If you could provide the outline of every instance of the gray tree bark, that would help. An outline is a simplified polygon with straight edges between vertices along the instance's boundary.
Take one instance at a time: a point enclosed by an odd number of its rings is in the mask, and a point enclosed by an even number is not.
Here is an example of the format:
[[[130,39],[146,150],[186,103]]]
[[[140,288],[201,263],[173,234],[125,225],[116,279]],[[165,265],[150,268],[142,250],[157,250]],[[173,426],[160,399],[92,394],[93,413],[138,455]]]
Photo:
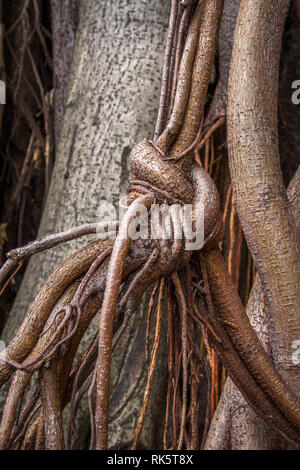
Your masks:
[[[107,202],[117,207],[120,194],[126,191],[128,176],[128,166],[127,157],[133,144],[145,137],[152,138],[158,105],[164,46],[169,14],[169,2],[120,0],[113,2],[106,0],[79,0],[79,20],[64,112],[64,117],[51,184],[39,230],[39,235],[60,231],[79,224],[96,221],[99,204]],[[145,329],[139,312],[132,321],[116,352],[112,370],[113,396],[111,410],[110,445],[114,448],[125,445],[132,440],[145,383],[146,367],[140,342]],[[42,284],[53,269],[71,253],[87,242],[85,237],[36,256],[30,260],[26,273],[4,332],[6,342],[12,336]],[[141,446],[154,447],[156,442],[155,415],[151,419],[151,408],[150,417],[145,425],[141,441]],[[86,347],[93,335],[93,324],[82,342]],[[88,427],[85,410],[79,415],[82,426]],[[79,446],[83,446],[86,435],[82,430]],[[161,409],[156,401],[152,409]],[[157,380],[157,385],[162,386],[163,380]],[[158,392],[155,399],[160,400]]]
[[[64,112],[64,105],[66,98],[69,74],[72,62],[78,19],[79,7],[80,3],[79,0],[51,0],[51,12],[53,59],[53,75],[54,97],[54,138],[57,147],[63,122]]]

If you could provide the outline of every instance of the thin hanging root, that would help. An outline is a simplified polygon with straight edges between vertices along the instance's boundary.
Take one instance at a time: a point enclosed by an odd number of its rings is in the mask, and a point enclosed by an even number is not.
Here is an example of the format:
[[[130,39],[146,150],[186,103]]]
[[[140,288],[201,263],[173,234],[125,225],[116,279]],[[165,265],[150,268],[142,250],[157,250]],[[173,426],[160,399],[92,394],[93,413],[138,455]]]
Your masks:
[[[207,355],[207,360],[210,367],[211,370],[213,366],[212,363],[212,351],[210,346],[209,343],[207,336],[207,330],[204,328],[206,327],[201,326],[202,333],[203,339],[203,340],[205,347]]]
[[[73,307],[77,307],[78,305],[83,292],[86,286],[96,271],[102,264],[105,260],[111,253],[112,251],[112,247],[109,247],[99,255],[92,264],[82,280],[70,304]]]
[[[214,326],[218,335],[222,338],[222,343],[217,343],[212,336],[210,340],[216,350],[220,355],[222,361],[236,386],[240,389],[246,400],[256,413],[264,419],[274,431],[278,433],[294,447],[298,448],[300,442],[299,433],[296,429],[286,418],[282,412],[262,389],[257,380],[257,376],[252,374],[247,365],[247,357],[240,355],[240,348],[236,348],[230,336],[233,332],[234,334],[238,333],[229,329],[226,331],[222,322],[216,322]],[[230,298],[224,297],[224,293],[220,292],[222,303],[218,297],[217,305],[223,315],[227,312],[231,312],[233,307],[232,300],[236,294],[232,297],[232,288],[230,288],[229,294]],[[250,349],[253,341],[244,336],[243,327],[240,326],[239,330],[240,338],[247,349],[247,354],[251,353]],[[218,269],[212,273],[212,268],[210,265],[208,271],[210,281],[212,276],[219,276],[220,267],[215,259],[212,264]],[[218,281],[222,287],[227,291],[226,283],[222,275],[221,275]],[[217,297],[219,295],[215,285],[212,285],[212,294]],[[241,307],[239,310],[239,315],[243,321],[244,314]],[[207,281],[205,271],[202,266],[202,273],[206,283]],[[255,358],[258,355],[259,347],[255,346]],[[201,309],[207,310],[205,306],[201,304]],[[263,361],[265,365],[269,361]],[[206,312],[206,316],[211,315]],[[282,385],[283,389],[286,386]]]
[[[218,357],[216,353],[214,353],[215,367],[215,399],[216,407],[218,406],[219,398],[219,366]]]
[[[298,400],[286,386],[277,372],[274,368],[267,354],[263,348],[250,324],[249,320],[239,297],[231,279],[227,271],[225,262],[218,248],[202,252],[201,266],[203,277],[207,277],[212,294],[217,304],[223,319],[237,325],[237,329],[230,327],[225,328],[245,364],[259,385],[269,398],[278,408],[290,423],[298,429],[300,441],[300,408]]]
[[[214,350],[212,350],[211,361],[211,381],[210,400],[211,407],[210,414],[210,422],[212,419],[216,408],[215,393],[215,354]]]
[[[18,421],[15,425],[12,431],[11,436],[11,441],[14,445],[15,443],[19,438],[22,433],[22,435],[24,434],[29,421],[27,421],[29,416],[31,416],[30,421],[35,412],[34,411],[36,408],[39,397],[40,392],[38,386],[30,399],[28,401],[21,412],[20,413]],[[24,433],[21,431],[25,430],[24,431]]]
[[[47,328],[41,335],[42,338],[53,326],[58,316],[62,311],[66,312],[61,322],[56,329],[54,335],[51,340],[39,355],[34,360],[29,362],[27,360],[18,368],[27,369],[40,367],[39,366],[44,362],[51,359],[55,354],[59,347],[66,343],[75,334],[80,320],[82,311],[79,305],[80,299],[85,287],[93,275],[112,251],[112,247],[109,247],[97,257],[80,283],[74,296],[69,305],[65,306],[55,314],[54,318]],[[68,334],[55,344],[55,340],[61,333],[65,327],[69,319],[71,318],[73,309],[76,309],[76,319],[74,327],[69,330]],[[52,345],[54,346],[51,351],[46,354]]]
[[[17,435],[13,437],[12,444],[12,448],[16,446],[17,448],[21,445],[23,437],[27,432],[28,427],[33,418],[39,409],[41,405],[39,404],[35,404],[37,405],[33,406],[27,417],[24,422],[23,427],[23,429]]]
[[[18,263],[11,259],[8,259],[3,265],[0,270],[0,284],[4,281],[10,272]],[[8,280],[3,287],[1,291],[1,295],[5,289],[9,281],[10,280]]]
[[[58,348],[63,342],[67,341],[68,337],[63,337],[59,342],[55,343],[56,340],[60,335],[63,331],[68,321],[72,315],[72,308],[68,305],[61,309],[58,313],[66,312],[61,322],[58,326],[53,336],[50,341],[42,351],[32,360],[26,359],[23,364],[20,364],[17,368],[21,370],[35,370],[39,368],[42,364],[53,357],[55,353]],[[48,352],[52,345],[54,345],[53,349]],[[78,323],[79,316],[78,314],[77,321]],[[55,317],[57,318],[57,314]]]
[[[45,330],[41,333],[40,338],[43,338],[53,327],[57,320],[58,316],[62,314],[62,312],[65,312],[65,315],[63,317],[62,322],[58,325],[59,331],[55,330],[55,338],[52,338],[52,340],[55,340],[57,336],[61,333],[64,328],[67,321],[71,316],[72,310],[70,305],[66,305],[60,309],[55,313],[54,317]],[[42,353],[41,352],[39,359],[41,359],[42,355]],[[47,346],[50,347],[50,345]],[[46,352],[45,349],[44,352]]]
[[[203,133],[202,132],[203,122],[204,118],[204,114],[203,113],[200,125],[196,136],[194,141],[183,151],[176,157],[170,157],[170,160],[176,162],[183,158],[183,157],[187,155],[195,148]]]
[[[147,261],[134,277],[123,297],[121,299],[119,303],[118,308],[121,310],[126,304],[129,298],[129,297],[137,286],[139,282],[147,271],[148,271],[151,266],[157,259],[159,255],[159,249],[155,248]]]
[[[159,106],[158,115],[155,130],[154,139],[155,143],[157,139],[162,132],[165,124],[167,110],[168,90],[170,70],[171,58],[175,32],[176,26],[176,21],[178,8],[178,4],[177,0],[172,0],[171,7],[171,11],[168,30],[167,37],[164,60],[163,67],[161,92]]]
[[[93,391],[95,387],[96,379],[97,375],[96,374],[96,368],[95,370],[88,390],[88,402],[90,418],[91,431],[90,446],[90,450],[92,450],[95,448],[96,436],[95,423],[95,419],[93,405],[92,399],[93,397]]]
[[[230,211],[230,204],[232,192],[232,184],[230,183],[227,190],[225,202],[223,214],[223,221],[225,225],[227,220],[227,219],[229,211]]]
[[[177,35],[177,39],[175,55],[174,67],[172,84],[171,97],[168,117],[169,119],[173,108],[176,90],[177,84],[178,71],[179,69],[183,46],[184,35],[190,15],[192,5],[190,4],[184,8],[183,14],[181,16]]]
[[[40,414],[28,428],[25,435],[24,440],[22,447],[23,450],[33,450],[35,446],[35,442],[40,420],[42,420],[42,416]]]
[[[194,60],[197,49],[201,20],[202,8],[202,2],[199,2],[189,26],[184,48],[181,58],[177,79],[176,94],[175,93],[174,103],[171,115],[167,125],[163,132],[158,139],[156,143],[157,147],[161,149],[166,154],[170,146],[175,139],[181,127],[184,117],[188,100],[188,95],[192,79],[192,73]]]
[[[206,367],[206,374],[208,382],[207,396],[206,403],[206,408],[205,419],[203,435],[202,434],[201,450],[204,447],[209,429],[210,423],[211,407],[211,403],[210,399],[211,395],[211,377],[210,372],[211,368],[209,368],[207,363],[207,361],[205,365]]]
[[[69,427],[68,448],[72,449],[72,434],[75,427],[73,424],[78,406],[83,395],[88,389],[91,397],[92,389],[89,389],[93,379],[95,382],[95,373],[91,380],[87,381],[80,391],[76,394],[79,381],[84,382],[85,378],[80,375],[85,375],[87,378],[91,370],[91,366],[96,359],[98,348],[98,333],[94,339],[87,352],[83,357],[77,370],[72,388],[71,407],[71,414]],[[125,307],[124,319],[122,324],[118,330],[114,334],[112,344],[112,353],[114,350],[118,341],[126,327],[129,319],[140,303],[141,297],[145,289],[141,286],[139,292],[133,288],[141,278],[157,257],[156,250],[154,250],[142,268],[134,277],[124,295],[123,299],[127,299]],[[92,427],[94,427],[94,416],[90,400],[90,410]],[[94,430],[92,431],[91,448],[94,448]],[[129,295],[127,297],[127,291]]]
[[[199,378],[200,364],[196,364],[195,372],[193,375],[191,383],[190,412],[190,416],[191,438],[191,450],[197,450],[198,446],[198,432],[199,434],[198,427],[198,396]]]
[[[155,295],[159,284],[158,280],[155,284],[150,297],[149,305],[147,313],[147,322],[145,340],[145,355],[147,362],[149,358],[149,346],[150,336],[151,318],[154,301]]]
[[[67,447],[70,451],[72,448],[72,441],[75,425],[75,418],[79,402],[82,397],[83,393],[85,393],[86,389],[81,394],[82,390],[78,390],[80,377],[83,371],[89,362],[94,358],[96,362],[96,357],[98,346],[98,332],[94,338],[88,349],[83,356],[79,364],[76,372],[74,377],[72,389],[71,393],[70,406],[70,416],[67,443]]]
[[[131,449],[134,450],[136,449],[139,437],[143,426],[148,405],[151,391],[152,379],[154,371],[156,366],[158,350],[160,342],[163,311],[163,297],[165,284],[165,280],[163,277],[160,282],[157,308],[156,313],[156,326],[154,342],[152,350],[151,359],[149,367],[147,382],[144,394],[143,402],[141,411],[139,417],[134,439]]]
[[[197,151],[200,152],[200,151],[204,146],[207,140],[209,140],[216,130],[220,128],[225,122],[226,118],[224,117],[220,117],[205,133],[205,134],[202,139],[197,146]]]
[[[96,396],[96,411],[95,415],[96,431],[96,449],[107,449],[108,433],[108,416],[110,371],[112,348],[112,343],[114,316],[121,282],[124,264],[130,245],[130,240],[128,232],[128,228],[130,223],[137,215],[140,205],[149,207],[154,200],[153,196],[149,195],[144,195],[136,199],[128,209],[121,224],[119,232],[115,241],[108,268],[106,284],[100,318],[99,331],[99,339],[96,386],[97,391]]]
[[[23,265],[24,261],[20,261],[22,262],[19,262],[17,268],[15,270],[8,279],[5,283],[0,291],[0,297],[3,294],[9,284],[16,275]],[[6,272],[6,269],[5,270]]]
[[[180,427],[180,432],[178,442],[178,450],[181,450],[183,445],[185,424],[186,420],[187,402],[187,382],[188,378],[187,363],[187,307],[184,294],[180,280],[178,274],[174,273],[172,276],[172,280],[174,284],[176,293],[177,300],[179,305],[179,309],[181,314],[181,330],[182,352],[182,365],[183,375],[182,398],[182,405]]]
[[[171,298],[170,285],[168,283],[168,343],[169,347],[168,348],[169,355],[168,362],[168,379],[167,396],[166,407],[165,422],[163,440],[164,450],[168,450],[167,441],[168,429],[169,423],[170,405],[170,401],[172,382],[174,363],[174,320],[173,303]]]

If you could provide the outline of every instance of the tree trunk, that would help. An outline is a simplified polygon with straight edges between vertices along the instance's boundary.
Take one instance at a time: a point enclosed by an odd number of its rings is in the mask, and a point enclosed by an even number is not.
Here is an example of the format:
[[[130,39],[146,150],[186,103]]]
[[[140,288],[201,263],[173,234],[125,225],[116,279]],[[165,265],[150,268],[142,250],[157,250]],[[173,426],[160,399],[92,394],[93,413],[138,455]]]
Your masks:
[[[53,74],[54,96],[54,108],[55,112],[54,119],[54,131],[56,147],[57,147],[63,122],[64,112],[64,105],[66,98],[69,74],[73,55],[78,17],[79,0],[51,0],[51,14],[53,54],[53,60],[54,68]]]
[[[97,0],[83,1],[79,2],[79,20],[63,121],[51,183],[39,231],[39,235],[63,230],[80,224],[97,220],[97,210],[100,204],[109,203],[118,208],[119,195],[125,192],[128,178],[127,157],[133,144],[145,137],[152,137],[158,105],[165,36],[170,8],[163,2],[142,0],[138,2]],[[146,370],[141,338],[144,333],[144,326],[139,312],[132,321],[116,352],[112,372],[112,382],[115,386],[113,393],[118,399],[112,399],[111,414],[112,418],[110,443],[113,448],[126,444],[132,440],[139,408],[144,390]],[[4,333],[6,339],[10,338],[23,317],[30,303],[51,271],[72,252],[88,241],[84,238],[61,246],[31,259]],[[143,435],[148,448],[155,446],[154,416],[146,424]],[[93,336],[93,325],[82,342],[87,346]],[[160,393],[154,390],[153,395],[156,399],[153,409],[159,410]],[[132,354],[134,354],[134,377],[132,373]],[[57,123],[60,123],[61,113],[57,111]],[[84,431],[79,445],[84,446]],[[80,418],[85,423],[86,417],[84,411]],[[157,380],[157,385],[163,386],[163,381]]]

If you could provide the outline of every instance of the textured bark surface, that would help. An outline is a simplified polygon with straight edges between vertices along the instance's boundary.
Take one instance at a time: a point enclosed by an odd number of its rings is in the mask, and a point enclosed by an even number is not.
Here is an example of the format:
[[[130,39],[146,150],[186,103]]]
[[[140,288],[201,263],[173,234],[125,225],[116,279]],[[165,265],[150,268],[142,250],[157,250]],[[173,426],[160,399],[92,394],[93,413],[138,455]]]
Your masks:
[[[272,338],[272,352],[276,367],[295,392],[299,392],[300,368],[292,363],[292,342],[300,338],[299,305],[299,279],[300,271],[299,248],[299,238],[281,174],[278,146],[277,125],[279,60],[284,22],[289,4],[289,0],[282,0],[278,2],[256,0],[242,1],[239,12],[235,34],[229,84],[228,115],[228,142],[231,174],[237,209],[246,239],[264,288],[266,305],[271,309],[275,326]]]
[[[101,0],[80,1],[79,20],[72,66],[69,79],[64,121],[62,128],[52,180],[38,235],[54,232],[97,219],[97,210],[100,204],[106,201],[117,206],[120,194],[126,191],[128,174],[127,157],[133,144],[146,136],[152,138],[158,104],[165,35],[168,22],[169,8],[159,0],[134,2],[122,0],[113,3]],[[132,440],[138,406],[141,402],[146,371],[143,356],[137,358],[137,353],[144,354],[138,346],[144,327],[138,314],[129,326],[128,332],[119,345],[112,371],[112,381],[120,387],[114,391],[115,397],[112,401],[111,414],[113,418],[110,441],[113,448]],[[12,335],[42,283],[59,262],[87,241],[87,238],[66,244],[33,258],[30,262],[4,334],[6,340]],[[154,434],[152,420],[145,426],[144,433],[148,448],[155,444],[151,440]],[[132,367],[132,354],[135,354],[135,375],[128,381]],[[83,412],[79,419],[85,423],[87,418]],[[91,327],[89,339],[94,335]],[[80,445],[84,445],[82,432]],[[87,336],[83,343],[89,342]]]
[[[72,60],[75,42],[76,30],[78,19],[79,0],[51,0],[51,4],[53,49],[53,66],[54,104],[54,126],[55,142],[57,146],[63,122],[64,106],[67,94],[68,79]]]

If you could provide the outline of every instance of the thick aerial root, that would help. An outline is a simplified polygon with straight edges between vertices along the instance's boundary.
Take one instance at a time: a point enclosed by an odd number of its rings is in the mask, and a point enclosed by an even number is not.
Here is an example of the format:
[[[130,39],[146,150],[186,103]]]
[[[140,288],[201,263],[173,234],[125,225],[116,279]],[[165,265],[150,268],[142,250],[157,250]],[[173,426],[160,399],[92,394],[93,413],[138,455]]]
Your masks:
[[[111,362],[112,342],[114,315],[121,282],[125,259],[129,249],[130,243],[130,239],[128,233],[128,227],[133,218],[137,216],[137,211],[140,203],[149,206],[153,201],[153,196],[148,195],[140,197],[132,203],[125,215],[120,228],[110,259],[106,281],[106,285],[101,312],[99,330],[99,340],[97,370],[97,381],[96,412],[95,416],[96,426],[96,449],[107,449],[109,389],[110,366]]]
[[[200,151],[204,146],[205,144],[216,131],[218,129],[222,126],[224,125],[225,121],[226,120],[224,116],[216,120],[208,129],[205,133],[203,137],[199,143],[196,148],[197,152],[201,152]]]
[[[191,85],[188,100],[187,107],[182,125],[179,133],[171,152],[171,157],[176,157],[184,152],[192,143],[196,138],[203,115],[206,96],[212,67],[216,50],[219,28],[222,12],[223,4],[223,0],[211,0],[209,1],[199,2],[197,8],[203,7],[203,12],[201,16],[201,25],[195,60],[193,64]],[[188,159],[183,159],[182,166],[185,172],[190,170],[192,158]]]
[[[84,385],[81,390],[80,387],[87,377],[89,376],[93,369],[96,361],[98,350],[98,332],[94,338],[88,349],[84,354],[81,359],[77,367],[77,370],[70,374],[71,387],[70,410],[70,417],[69,421],[68,434],[67,445],[68,449],[72,449],[73,445],[74,437],[76,431],[75,422],[76,413],[81,399],[83,395],[87,390],[90,384],[88,381]],[[73,380],[71,379],[73,374]]]
[[[145,355],[147,361],[149,358],[149,346],[150,336],[151,318],[154,301],[155,296],[159,283],[159,281],[157,281],[152,291],[150,299],[149,304],[147,315],[147,322],[145,340]]]
[[[252,407],[274,428],[292,442],[294,446],[300,444],[299,423],[299,406],[296,399],[281,379],[272,365],[269,358],[257,338],[250,324],[240,300],[226,269],[225,263],[219,251],[216,249],[203,252],[202,272],[204,276],[207,268],[208,279],[212,294],[221,315],[222,328],[216,322],[214,326],[217,333],[222,339],[222,344],[218,343],[211,337],[217,349],[222,354],[222,358],[232,375],[233,380],[240,389],[247,400],[253,400]],[[231,349],[235,356],[234,349],[238,351],[239,359],[236,358],[236,364],[233,363],[226,350],[225,344],[228,340],[224,339],[224,335],[219,333],[223,328],[232,342]],[[237,361],[241,365],[237,368]],[[247,370],[247,374],[240,371]],[[232,367],[236,369],[233,374]],[[272,416],[272,421],[270,424],[270,416]]]
[[[293,342],[300,337],[300,310],[299,295],[300,273],[300,238],[296,228],[291,208],[288,202],[281,168],[278,144],[278,82],[283,34],[286,16],[290,4],[290,0],[280,0],[276,2],[269,0],[241,0],[235,33],[229,79],[227,125],[229,163],[236,206],[243,231],[256,268],[264,288],[265,299],[272,311],[276,333],[272,338],[272,349],[275,366],[297,396],[299,395],[300,369],[293,363],[291,349]],[[261,99],[257,100],[259,94]]]
[[[169,121],[173,109],[177,86],[177,80],[184,44],[184,36],[186,32],[192,9],[192,2],[190,2],[184,9],[183,13],[178,15],[178,25],[176,31],[176,47],[173,52],[174,56],[172,72],[169,82],[169,92],[170,98],[168,115],[167,116]]]
[[[62,417],[62,400],[58,374],[57,373],[57,363],[55,361],[50,368],[44,367],[41,372],[41,394],[45,440],[45,450],[64,450],[64,439]]]
[[[2,450],[7,448],[10,442],[11,433],[14,425],[17,414],[18,409],[22,400],[24,393],[31,379],[32,373],[28,372],[21,371],[21,372],[16,373],[13,379],[3,412],[0,431],[0,449]]]
[[[270,427],[296,448],[299,446],[299,434],[295,428],[288,422],[272,402],[262,391],[238,354],[224,328],[221,324],[216,323],[215,327],[218,334],[222,339],[222,343],[216,342],[214,338],[210,335],[210,341],[213,346],[220,356],[222,361],[235,384],[238,387],[252,409],[268,423]],[[202,302],[198,305],[202,312],[206,310]]]

